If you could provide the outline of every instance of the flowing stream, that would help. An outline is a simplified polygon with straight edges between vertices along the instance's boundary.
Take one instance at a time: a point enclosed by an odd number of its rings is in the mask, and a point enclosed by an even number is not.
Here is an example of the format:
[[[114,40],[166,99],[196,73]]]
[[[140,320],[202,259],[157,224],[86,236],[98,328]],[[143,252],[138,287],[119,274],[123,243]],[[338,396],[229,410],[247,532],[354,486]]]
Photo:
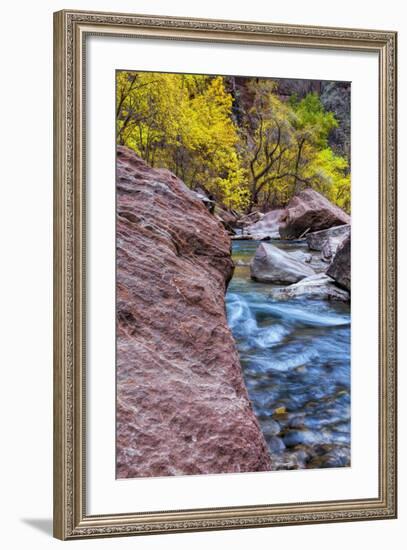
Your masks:
[[[349,304],[306,299],[278,301],[269,297],[271,285],[251,281],[249,263],[259,243],[255,241],[233,241],[233,259],[237,265],[226,295],[228,322],[238,347],[247,389],[272,457],[273,466],[275,470],[305,468],[340,467],[350,465],[350,309]],[[306,250],[305,244],[273,241],[273,244],[287,251]]]

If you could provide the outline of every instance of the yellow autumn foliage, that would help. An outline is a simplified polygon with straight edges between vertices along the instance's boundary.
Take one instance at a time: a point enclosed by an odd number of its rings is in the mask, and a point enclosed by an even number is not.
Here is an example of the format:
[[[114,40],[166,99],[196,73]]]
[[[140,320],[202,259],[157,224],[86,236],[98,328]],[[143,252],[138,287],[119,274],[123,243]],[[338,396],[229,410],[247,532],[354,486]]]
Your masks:
[[[168,168],[178,176],[192,189],[203,188],[227,207],[242,211],[286,204],[295,192],[308,185],[324,194],[327,198],[346,210],[350,211],[350,180],[347,160],[335,154],[328,144],[329,132],[338,125],[333,114],[324,110],[318,96],[309,93],[301,102],[294,97],[285,102],[277,96],[275,83],[267,79],[253,79],[246,84],[251,101],[250,107],[238,118],[234,112],[234,95],[227,85],[227,77],[215,76],[117,71],[116,87],[117,142],[133,149],[151,166]]]

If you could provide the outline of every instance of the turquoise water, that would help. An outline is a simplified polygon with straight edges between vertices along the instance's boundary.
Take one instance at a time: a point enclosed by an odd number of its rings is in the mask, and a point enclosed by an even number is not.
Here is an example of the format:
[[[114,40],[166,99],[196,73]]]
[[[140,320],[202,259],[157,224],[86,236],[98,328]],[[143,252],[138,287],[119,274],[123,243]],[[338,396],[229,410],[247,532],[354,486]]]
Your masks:
[[[271,285],[251,281],[249,264],[259,242],[251,241],[233,241],[233,257],[237,265],[226,295],[228,322],[238,347],[246,385],[256,414],[267,442],[275,470],[350,466],[350,308],[348,304],[306,299],[300,300],[276,301],[269,297]],[[290,251],[306,249],[302,243],[293,243],[274,241],[275,245]]]

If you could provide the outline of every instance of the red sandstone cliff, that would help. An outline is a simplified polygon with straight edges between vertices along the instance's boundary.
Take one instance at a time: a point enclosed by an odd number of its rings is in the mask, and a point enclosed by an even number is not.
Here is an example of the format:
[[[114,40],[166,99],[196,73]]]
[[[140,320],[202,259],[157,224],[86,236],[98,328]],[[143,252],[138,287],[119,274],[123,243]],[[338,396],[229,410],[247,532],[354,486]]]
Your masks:
[[[257,471],[272,469],[269,454],[249,401],[233,339],[227,325],[224,304],[225,289],[233,271],[229,237],[219,221],[209,213],[200,200],[177,178],[167,170],[152,169],[127,148],[118,146],[117,159],[117,478]]]

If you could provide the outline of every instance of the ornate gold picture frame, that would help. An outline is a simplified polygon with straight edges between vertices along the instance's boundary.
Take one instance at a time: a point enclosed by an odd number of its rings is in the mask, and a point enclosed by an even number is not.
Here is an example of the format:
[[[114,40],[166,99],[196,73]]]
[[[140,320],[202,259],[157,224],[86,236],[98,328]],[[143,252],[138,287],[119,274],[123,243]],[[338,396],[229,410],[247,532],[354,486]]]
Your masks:
[[[62,540],[79,538],[243,528],[268,526],[396,518],[397,513],[396,434],[396,93],[396,33],[387,31],[297,26],[275,24],[88,12],[64,10],[54,14],[54,536]],[[277,504],[259,503],[255,505],[134,512],[92,515],[87,512],[86,481],[87,477],[86,372],[86,283],[86,135],[85,112],[86,39],[92,36],[147,38],[161,40],[207,42],[214,44],[237,44],[247,47],[255,45],[309,49],[369,52],[377,54],[378,63],[379,131],[378,139],[379,163],[379,195],[377,199],[379,226],[378,298],[379,304],[378,333],[378,448],[378,495],[372,498]]]

